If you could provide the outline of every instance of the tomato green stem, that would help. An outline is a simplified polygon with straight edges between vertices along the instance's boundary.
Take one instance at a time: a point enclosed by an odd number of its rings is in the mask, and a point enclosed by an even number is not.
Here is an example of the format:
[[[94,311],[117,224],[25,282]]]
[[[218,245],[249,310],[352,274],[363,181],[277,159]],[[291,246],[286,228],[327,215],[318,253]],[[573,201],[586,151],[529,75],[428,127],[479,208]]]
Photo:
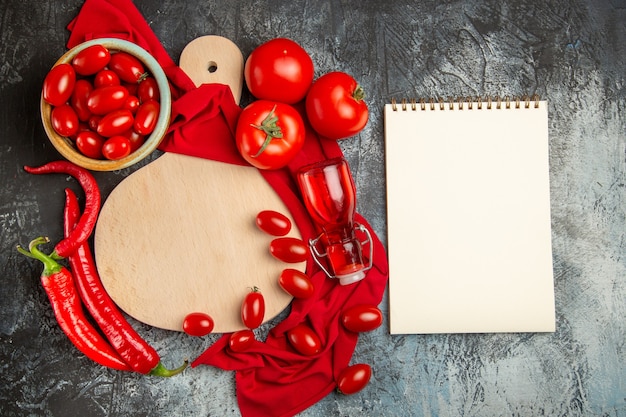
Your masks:
[[[365,92],[361,85],[359,84],[357,84],[357,85],[352,95],[352,96],[356,101],[360,101],[364,99],[365,97]]]
[[[266,135],[264,142],[258,152],[251,157],[255,158],[261,155],[270,143],[273,138],[283,139],[282,129],[277,125],[278,117],[273,114],[276,108],[276,104],[272,109],[261,123],[260,125],[251,124],[251,126],[255,128],[263,131]]]

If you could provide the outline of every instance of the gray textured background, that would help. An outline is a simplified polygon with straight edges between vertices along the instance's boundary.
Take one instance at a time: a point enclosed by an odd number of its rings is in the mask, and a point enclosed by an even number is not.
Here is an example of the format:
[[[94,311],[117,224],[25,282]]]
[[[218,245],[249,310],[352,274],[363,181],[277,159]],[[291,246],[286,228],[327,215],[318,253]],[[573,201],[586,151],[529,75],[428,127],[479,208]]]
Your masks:
[[[626,416],[626,288],[626,133],[626,4],[623,0],[477,1],[350,1],[136,0],[136,4],[175,61],[186,43],[198,36],[210,34],[224,35],[237,43],[246,56],[258,43],[283,35],[301,43],[313,57],[318,75],[335,69],[352,73],[367,90],[372,119],[359,137],[341,143],[357,181],[359,208],[385,242],[386,229],[382,107],[392,97],[416,97],[537,93],[549,101],[552,225],[557,325],[555,334],[390,336],[384,326],[360,338],[353,360],[373,364],[375,375],[366,390],[349,398],[332,393],[301,415],[312,416]],[[79,10],[81,1],[0,0],[0,174],[3,185],[0,197],[0,370],[0,416],[239,416],[232,373],[208,367],[196,368],[172,379],[158,379],[105,370],[94,365],[73,349],[57,326],[38,280],[40,266],[17,254],[13,247],[43,233],[60,238],[63,186],[70,184],[56,176],[36,177],[25,175],[20,167],[59,158],[43,134],[37,108],[41,82],[47,70],[63,52],[68,33],[63,28]],[[218,336],[196,339],[132,322],[172,366],[203,351]],[[105,197],[132,169],[97,175]]]

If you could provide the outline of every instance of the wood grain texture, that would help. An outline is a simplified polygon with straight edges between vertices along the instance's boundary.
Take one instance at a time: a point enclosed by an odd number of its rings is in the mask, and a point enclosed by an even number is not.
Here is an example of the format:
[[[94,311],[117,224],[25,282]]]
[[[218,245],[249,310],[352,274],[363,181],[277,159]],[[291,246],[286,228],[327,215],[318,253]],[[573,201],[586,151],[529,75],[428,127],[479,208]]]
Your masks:
[[[257,44],[282,35],[298,41],[312,55],[317,75],[337,69],[352,73],[364,87],[372,115],[363,133],[341,144],[356,181],[358,207],[384,241],[386,229],[382,107],[391,97],[480,95],[536,93],[549,101],[551,205],[557,327],[555,334],[389,336],[386,325],[359,338],[353,361],[373,364],[374,375],[368,388],[351,397],[332,393],[300,415],[304,417],[340,416],[401,417],[409,416],[470,417],[515,416],[622,417],[626,415],[626,365],[624,357],[626,294],[626,98],[624,69],[626,65],[626,7],[623,0],[400,0],[351,2],[347,0],[137,0],[133,1],[176,62],[186,44],[201,35],[222,35],[234,41],[246,57]],[[42,79],[53,62],[65,51],[66,26],[82,6],[83,1],[0,0],[0,93],[0,176],[3,186],[0,192],[0,362],[4,377],[0,390],[0,416],[94,417],[239,416],[233,374],[210,367],[194,368],[169,381],[102,370],[76,351],[58,328],[37,279],[41,268],[18,254],[13,248],[43,233],[60,240],[64,186],[80,189],[64,176],[28,176],[21,165],[43,163],[60,157],[44,136],[37,107]],[[144,325],[130,318],[131,323],[156,347],[168,367],[199,354],[218,337],[197,338]],[[105,196],[138,167],[96,176]],[[256,331],[260,338],[285,316],[279,315]],[[241,100],[245,105],[251,98],[244,88]],[[389,310],[385,299],[380,307],[385,313]]]
[[[95,232],[94,252],[102,282],[114,301],[128,314],[146,324],[164,329],[182,331],[183,318],[191,312],[208,313],[215,321],[214,333],[232,332],[243,328],[239,313],[242,301],[251,288],[258,287],[264,295],[266,310],[264,321],[272,319],[287,307],[292,298],[276,283],[281,271],[287,266],[304,271],[305,263],[290,265],[278,261],[269,254],[270,237],[254,227],[255,214],[263,210],[274,210],[289,216],[293,225],[289,236],[301,238],[294,221],[280,198],[255,168],[228,164],[172,153],[166,153],[126,178],[113,190],[104,203]],[[180,65],[197,85],[205,83],[219,83],[229,85],[237,103],[240,99],[243,82],[243,57],[237,46],[225,37],[203,36],[190,42],[181,53]]]

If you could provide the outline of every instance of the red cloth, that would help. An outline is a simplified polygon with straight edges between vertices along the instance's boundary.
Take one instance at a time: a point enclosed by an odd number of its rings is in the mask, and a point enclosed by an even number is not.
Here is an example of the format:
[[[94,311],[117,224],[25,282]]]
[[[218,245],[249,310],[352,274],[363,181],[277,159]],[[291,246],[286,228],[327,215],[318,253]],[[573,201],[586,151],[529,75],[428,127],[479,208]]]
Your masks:
[[[293,299],[288,317],[271,329],[265,342],[256,341],[252,348],[242,354],[233,352],[227,347],[230,334],[226,334],[192,363],[194,367],[203,364],[236,371],[237,398],[242,416],[291,416],[307,408],[325,396],[336,387],[335,379],[340,371],[349,364],[359,336],[346,330],[338,322],[342,310],[357,304],[380,304],[387,281],[388,273],[385,249],[365,219],[357,213],[355,220],[368,228],[373,238],[374,254],[374,265],[363,281],[347,286],[340,286],[336,280],[328,279],[311,258],[307,263],[307,272],[311,277],[316,289],[314,296],[305,300]],[[160,148],[165,151],[182,153],[235,164],[246,164],[237,151],[234,139],[234,129],[241,110],[234,100],[228,87],[215,84],[195,87],[190,79],[171,59],[142,16],[130,0],[86,0],[77,17],[68,25],[71,35],[67,46],[72,47],[86,40],[102,37],[115,37],[132,41],[150,52],[162,66],[169,80],[173,98],[171,127]],[[309,127],[303,149],[285,169],[260,172],[286,204],[305,240],[315,235],[314,227],[299,196],[294,174],[301,166],[324,159],[343,155],[337,142],[319,138]],[[322,352],[313,357],[306,357],[293,350],[286,338],[286,331],[303,322],[308,323],[320,337],[324,348]]]

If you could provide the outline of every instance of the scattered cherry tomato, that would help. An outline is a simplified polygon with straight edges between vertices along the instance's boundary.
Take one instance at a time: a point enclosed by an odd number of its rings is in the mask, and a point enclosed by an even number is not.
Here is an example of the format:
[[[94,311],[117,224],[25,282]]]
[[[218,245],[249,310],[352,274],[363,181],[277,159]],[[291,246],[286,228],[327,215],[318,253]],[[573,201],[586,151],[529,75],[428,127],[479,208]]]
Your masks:
[[[372,374],[371,366],[367,364],[354,364],[342,370],[338,376],[337,381],[337,385],[338,391],[346,395],[354,394],[362,390],[370,381]]]
[[[260,326],[263,321],[265,313],[265,303],[263,295],[257,287],[253,287],[251,291],[245,296],[241,306],[241,318],[244,325],[249,329],[254,329]]]
[[[337,140],[346,138],[355,135],[364,128],[368,120],[368,107],[364,100],[364,93],[362,88],[353,77],[343,72],[330,72],[317,79],[312,85],[306,98],[306,113],[311,125],[317,133],[324,137]]]
[[[341,316],[341,322],[345,328],[353,332],[365,332],[373,330],[377,328],[382,324],[383,318],[382,313],[378,307],[371,305],[362,305],[364,304],[351,307],[344,311]]]
[[[87,157],[95,159],[99,159],[103,158],[102,151],[102,147],[105,141],[103,137],[91,130],[87,130],[78,133],[75,141],[76,146],[81,153]]]
[[[314,74],[314,68],[312,60],[308,53],[298,44],[290,39],[282,38],[275,38],[255,48],[247,59],[244,68],[244,77],[247,86],[252,95],[259,99],[271,100],[289,104],[293,104],[302,100],[305,96],[313,80]]]
[[[308,276],[304,273],[298,270],[288,268],[282,271],[278,281],[280,286],[289,294],[296,298],[308,298],[312,296],[314,292],[314,287]]]
[[[248,105],[242,112],[239,117],[236,129],[236,144],[241,155],[252,165],[260,169],[278,169],[288,164],[301,149],[304,143],[305,133],[304,123],[300,115],[294,108],[287,104],[261,100],[257,100]]]
[[[315,355],[321,352],[321,341],[315,332],[307,325],[302,323],[287,331],[287,337],[292,346],[302,355],[311,356]]]
[[[77,115],[80,121],[87,121],[92,114],[88,107],[87,103],[89,95],[93,90],[92,84],[88,81],[84,79],[80,79],[75,82],[74,88],[70,99],[70,103]]]
[[[128,91],[123,87],[119,85],[114,85],[112,86],[106,86],[94,89],[89,95],[87,101],[88,109],[94,114],[101,115],[105,115],[115,110],[122,108],[128,97]]]
[[[214,327],[214,321],[211,316],[205,313],[199,312],[194,312],[186,315],[183,322],[183,328],[184,332],[191,336],[196,336],[201,337],[211,333]]]
[[[128,53],[122,51],[112,54],[108,67],[116,73],[122,81],[130,83],[137,83],[147,76],[146,70],[140,60]]]
[[[150,100],[160,101],[160,94],[157,82],[155,78],[151,76],[147,77],[138,84],[136,94],[139,99],[142,103],[146,102]]]
[[[305,261],[308,257],[310,252],[308,246],[300,239],[289,237],[280,237],[271,241],[270,246],[270,253],[277,259],[287,263],[297,263]]]
[[[248,329],[244,329],[232,333],[229,339],[229,348],[236,352],[241,352],[245,351],[250,348],[255,340],[255,336],[252,330]]]
[[[263,210],[256,215],[256,224],[259,229],[270,235],[277,236],[285,236],[291,229],[291,222],[288,217],[287,217],[281,213],[271,210]]]
[[[97,88],[109,86],[119,86],[121,82],[119,77],[114,71],[107,69],[103,69],[97,73],[94,77],[94,87]]]
[[[101,136],[109,137],[122,134],[133,126],[133,122],[134,120],[133,115],[129,110],[122,109],[111,112],[107,114],[98,122],[97,131]]]
[[[102,45],[97,44],[86,48],[77,53],[72,60],[72,65],[77,73],[84,76],[88,75],[92,75],[103,69],[109,62],[111,56],[109,50]]]
[[[52,68],[46,76],[43,83],[42,94],[45,101],[53,106],[59,106],[66,103],[71,96],[76,80],[76,72],[70,63],[62,63]]]
[[[78,132],[79,124],[78,116],[72,107],[67,104],[62,104],[64,105],[57,106],[52,109],[51,118],[52,127],[59,135],[67,137],[74,135]]]
[[[125,157],[129,155],[131,151],[131,145],[129,139],[123,136],[118,135],[107,138],[102,146],[102,153],[105,158],[111,160],[117,160]]]
[[[154,129],[158,120],[160,109],[159,101],[149,100],[142,103],[137,110],[135,115],[133,127],[136,132],[143,135],[149,135]]]

